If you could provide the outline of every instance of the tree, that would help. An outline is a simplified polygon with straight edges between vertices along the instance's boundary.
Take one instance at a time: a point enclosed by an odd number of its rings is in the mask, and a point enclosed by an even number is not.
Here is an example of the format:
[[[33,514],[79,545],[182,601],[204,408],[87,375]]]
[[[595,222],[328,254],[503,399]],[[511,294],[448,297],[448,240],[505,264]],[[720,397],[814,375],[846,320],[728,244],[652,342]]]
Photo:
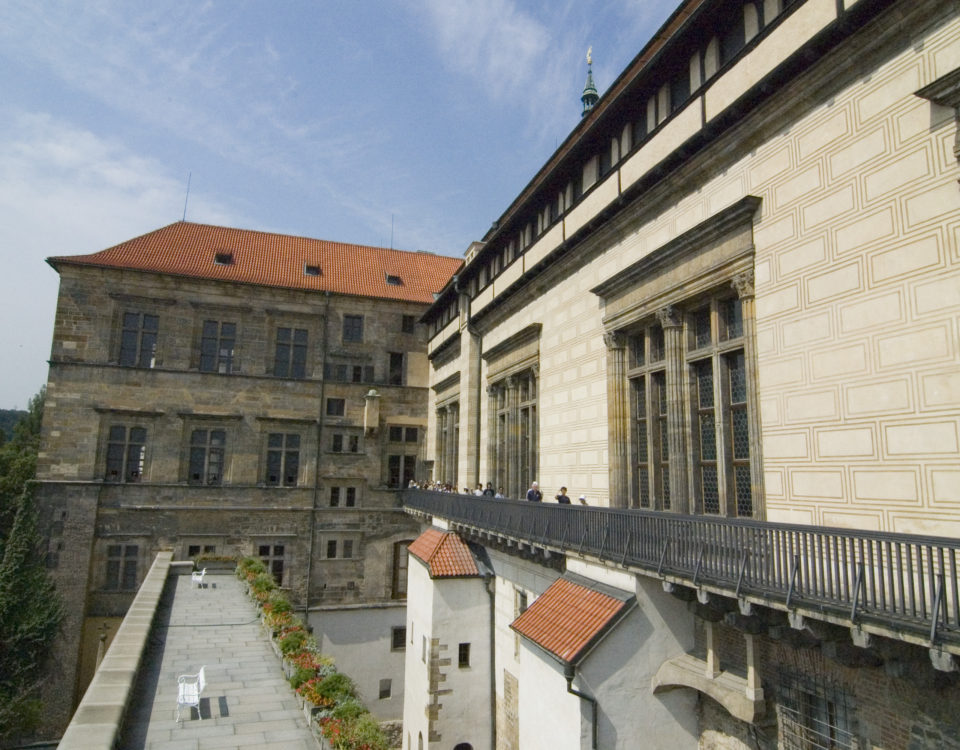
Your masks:
[[[0,740],[12,738],[31,730],[40,718],[39,688],[42,680],[42,667],[63,616],[62,604],[44,565],[45,557],[37,527],[37,519],[33,500],[34,488],[28,483],[34,478],[42,417],[44,394],[43,389],[31,400],[28,414],[15,425],[13,437],[0,447]]]

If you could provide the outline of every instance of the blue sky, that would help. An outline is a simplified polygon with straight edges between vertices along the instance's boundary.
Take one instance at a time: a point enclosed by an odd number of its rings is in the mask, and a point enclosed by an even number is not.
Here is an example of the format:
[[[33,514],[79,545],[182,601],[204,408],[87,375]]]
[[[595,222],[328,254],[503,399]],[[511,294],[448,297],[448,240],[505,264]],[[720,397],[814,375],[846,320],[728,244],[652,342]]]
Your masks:
[[[43,258],[97,251],[183,218],[188,178],[187,220],[357,243],[459,255],[489,227],[577,123],[587,47],[593,46],[594,80],[602,93],[677,5],[676,0],[315,0],[172,2],[6,0],[0,23],[0,292],[4,324],[0,331],[0,408],[22,408],[45,381],[59,279]]]

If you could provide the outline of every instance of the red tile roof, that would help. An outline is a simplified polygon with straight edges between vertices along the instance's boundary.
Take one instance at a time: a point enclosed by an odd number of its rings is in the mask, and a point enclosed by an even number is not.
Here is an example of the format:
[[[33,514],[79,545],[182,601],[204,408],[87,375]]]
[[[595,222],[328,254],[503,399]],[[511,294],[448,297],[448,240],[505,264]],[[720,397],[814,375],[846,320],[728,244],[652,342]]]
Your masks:
[[[441,531],[437,529],[428,529],[409,545],[408,551],[426,564],[432,578],[479,576],[480,573],[475,560],[467,544],[454,533]]]
[[[207,279],[429,303],[462,264],[462,259],[428,253],[404,251],[334,242],[248,230],[205,225],[180,221],[94,254],[52,257],[47,260],[55,268],[67,264],[129,269]],[[215,262],[216,254],[230,254],[230,262],[222,265]],[[320,275],[305,274],[305,265],[320,266]],[[400,277],[401,285],[387,284],[387,275]]]
[[[588,583],[586,579],[571,580],[571,575],[556,581],[521,614],[511,625],[516,632],[532,641],[564,663],[576,664],[619,618],[625,612],[633,605],[634,597],[624,592],[608,593]]]

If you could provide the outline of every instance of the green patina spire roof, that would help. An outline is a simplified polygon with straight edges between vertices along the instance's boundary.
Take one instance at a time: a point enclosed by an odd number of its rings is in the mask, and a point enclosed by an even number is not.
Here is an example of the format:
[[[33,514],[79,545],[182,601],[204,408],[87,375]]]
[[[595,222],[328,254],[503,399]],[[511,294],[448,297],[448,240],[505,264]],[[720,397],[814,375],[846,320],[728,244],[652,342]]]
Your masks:
[[[592,77],[592,45],[588,50],[586,58],[588,66],[588,74],[581,98],[583,105],[582,117],[592,110],[599,98],[599,96]]]

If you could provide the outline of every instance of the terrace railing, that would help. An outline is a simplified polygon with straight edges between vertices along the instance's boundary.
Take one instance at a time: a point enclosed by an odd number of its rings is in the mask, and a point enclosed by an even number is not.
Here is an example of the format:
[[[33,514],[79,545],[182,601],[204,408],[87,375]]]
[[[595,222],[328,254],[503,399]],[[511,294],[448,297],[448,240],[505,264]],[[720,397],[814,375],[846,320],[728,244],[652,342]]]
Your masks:
[[[911,641],[960,653],[960,540],[956,539],[642,511],[527,502],[407,489],[403,494],[405,507],[481,532],[489,533],[540,549],[581,554],[695,588],[704,587],[739,599],[760,601],[782,609],[821,613],[830,621],[898,634]]]

